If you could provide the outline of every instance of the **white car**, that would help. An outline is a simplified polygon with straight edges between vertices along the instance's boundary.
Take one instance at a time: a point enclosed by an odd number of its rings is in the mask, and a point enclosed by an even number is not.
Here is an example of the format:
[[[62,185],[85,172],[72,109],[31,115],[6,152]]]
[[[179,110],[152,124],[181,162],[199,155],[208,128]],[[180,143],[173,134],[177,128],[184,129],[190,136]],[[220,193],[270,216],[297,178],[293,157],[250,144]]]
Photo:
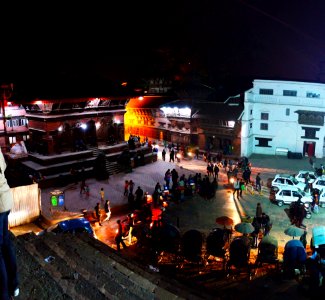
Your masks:
[[[313,171],[300,170],[296,176],[294,177],[300,182],[305,183],[305,179],[307,172],[309,176],[309,178],[308,183],[312,183],[316,180],[317,176]]]
[[[274,201],[276,202],[278,206],[282,206],[285,204],[290,204],[296,201],[300,198],[303,203],[306,203],[311,204],[313,200],[312,196],[311,195],[306,193],[298,188],[293,186],[287,186],[285,187],[280,187],[278,191],[275,195]]]
[[[293,186],[298,188],[303,191],[304,190],[306,186],[305,183],[301,182],[299,182],[296,178],[291,175],[287,174],[277,174],[273,180],[272,181],[271,185],[272,189],[276,191],[281,188],[284,187],[289,186]]]
[[[315,189],[316,189],[320,190],[325,189],[325,177],[324,175],[319,177],[312,183],[312,188]]]

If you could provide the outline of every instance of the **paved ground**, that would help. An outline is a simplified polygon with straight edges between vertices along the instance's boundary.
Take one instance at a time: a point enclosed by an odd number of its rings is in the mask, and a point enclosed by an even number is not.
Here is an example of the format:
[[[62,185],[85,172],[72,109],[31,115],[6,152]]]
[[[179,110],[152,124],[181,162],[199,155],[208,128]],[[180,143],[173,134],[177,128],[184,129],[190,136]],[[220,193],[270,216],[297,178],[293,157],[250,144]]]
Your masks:
[[[193,159],[188,161],[183,160],[179,163],[172,163],[161,161],[161,152],[159,150],[158,161],[135,169],[130,173],[122,173],[111,176],[108,181],[97,181],[94,179],[88,179],[87,183],[90,187],[90,196],[80,195],[80,190],[79,185],[71,185],[61,188],[65,195],[65,205],[69,212],[79,212],[83,209],[89,210],[93,210],[97,202],[100,202],[100,190],[103,186],[105,193],[105,199],[110,199],[111,205],[113,209],[127,204],[127,198],[123,195],[124,181],[132,179],[135,183],[135,189],[139,186],[150,194],[152,193],[157,182],[164,183],[163,178],[166,170],[175,168],[180,175],[184,174],[187,176],[199,172],[206,175],[206,163],[202,160]],[[244,194],[242,201],[234,201],[229,189],[225,186],[226,175],[222,170],[219,182],[219,188],[215,198],[214,206],[212,208],[207,204],[205,208],[203,202],[201,212],[194,212],[197,214],[202,214],[199,219],[194,218],[192,210],[187,213],[192,214],[188,221],[180,214],[180,227],[184,230],[195,225],[206,233],[210,230],[215,227],[214,221],[218,214],[226,214],[234,219],[235,223],[239,223],[242,218],[246,216],[253,216],[255,213],[256,202],[261,202],[264,211],[269,214],[274,224],[272,232],[278,238],[280,245],[284,246],[289,237],[284,234],[283,230],[289,225],[289,221],[284,211],[285,207],[280,208],[269,202],[268,187],[263,187],[264,192],[262,196],[256,195]],[[262,180],[265,185],[269,178],[273,178],[276,173],[296,173],[300,170],[312,170],[307,158],[294,160],[281,156],[269,156],[255,155],[250,158],[252,165],[252,179],[256,177],[257,171],[261,173]],[[41,191],[42,207],[42,212],[49,218],[55,217],[55,213],[51,216],[50,193],[53,189],[44,189]],[[320,225],[323,223],[323,214],[321,208],[321,214],[315,215],[314,213],[311,220],[304,220],[307,226],[309,237],[313,226]],[[113,214],[110,222],[105,222],[102,227],[95,228],[99,235],[107,231],[107,226],[109,226],[111,231],[115,224],[116,218],[122,216]],[[323,161],[317,158],[315,165],[319,166]]]

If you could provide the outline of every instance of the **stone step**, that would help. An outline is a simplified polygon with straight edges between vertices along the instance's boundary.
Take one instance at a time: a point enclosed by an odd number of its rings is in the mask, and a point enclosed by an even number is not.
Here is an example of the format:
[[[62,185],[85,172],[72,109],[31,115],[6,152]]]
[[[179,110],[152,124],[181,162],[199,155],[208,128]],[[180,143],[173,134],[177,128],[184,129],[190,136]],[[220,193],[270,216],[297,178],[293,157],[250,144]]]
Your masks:
[[[56,234],[47,232],[41,235],[36,235],[32,233],[21,235],[13,239],[17,250],[17,261],[19,269],[21,291],[33,299],[109,299],[207,299],[200,293],[171,279],[166,278],[158,273],[151,273],[147,271],[145,266],[141,266],[124,254],[119,255],[115,250],[85,234]],[[48,262],[44,259],[53,256],[53,262]]]

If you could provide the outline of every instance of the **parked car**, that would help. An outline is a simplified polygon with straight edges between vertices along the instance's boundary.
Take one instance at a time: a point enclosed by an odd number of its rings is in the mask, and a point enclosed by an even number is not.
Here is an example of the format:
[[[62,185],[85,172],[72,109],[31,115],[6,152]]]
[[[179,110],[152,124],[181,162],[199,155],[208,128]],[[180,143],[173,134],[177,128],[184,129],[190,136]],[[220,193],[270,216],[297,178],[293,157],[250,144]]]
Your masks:
[[[276,174],[275,178],[272,180],[271,187],[273,190],[278,191],[281,187],[292,186],[299,188],[300,190],[304,190],[305,186],[306,186],[305,183],[301,182],[298,181],[294,176],[287,174]]]
[[[312,188],[315,189],[321,190],[325,188],[325,177],[324,175],[319,177],[312,183]]]
[[[46,231],[48,232],[59,233],[64,233],[69,232],[74,234],[75,233],[87,233],[94,238],[97,238],[95,233],[92,227],[91,226],[89,221],[84,218],[74,218],[76,219],[72,219],[61,221],[54,225],[49,227]]]
[[[285,204],[290,204],[296,201],[297,201],[300,197],[302,202],[307,204],[311,204],[313,200],[312,195],[306,193],[297,187],[288,185],[289,186],[280,187],[278,191],[276,193],[274,197],[274,202],[276,202],[278,206],[282,206]]]
[[[300,182],[305,183],[305,178],[307,173],[309,177],[308,183],[312,183],[317,179],[317,175],[314,173],[316,172],[304,170],[300,170],[296,176],[294,177]]]

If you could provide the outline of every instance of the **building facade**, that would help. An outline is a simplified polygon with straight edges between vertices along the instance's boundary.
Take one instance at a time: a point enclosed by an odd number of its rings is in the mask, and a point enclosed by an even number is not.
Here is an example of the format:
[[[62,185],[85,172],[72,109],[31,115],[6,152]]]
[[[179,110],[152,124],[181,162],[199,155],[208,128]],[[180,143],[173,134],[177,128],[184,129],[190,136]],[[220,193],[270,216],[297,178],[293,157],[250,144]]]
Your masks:
[[[125,139],[128,139],[130,135],[140,136],[141,142],[146,138],[157,141],[177,144],[185,146],[197,146],[202,150],[217,152],[228,154],[240,155],[240,148],[241,116],[243,112],[243,105],[239,98],[229,99],[225,102],[201,101],[191,99],[187,100],[172,100],[171,98],[160,96],[145,96],[141,98],[132,98],[128,103],[126,107],[125,122]]]
[[[111,144],[124,140],[124,116],[127,99],[88,98],[86,99],[80,98],[76,99],[48,100],[36,100],[29,103],[25,104],[26,114],[30,136],[29,143],[26,145],[29,151],[36,152],[46,155],[50,154],[59,153],[63,151],[74,151],[83,150],[88,146],[96,146],[99,142]]]
[[[325,105],[325,84],[289,81],[259,80],[253,80],[253,87],[245,92],[244,101],[244,113],[242,118],[241,141],[241,156],[249,156],[253,153],[271,155],[275,155],[279,151],[290,151],[296,153],[300,153],[304,156],[314,156],[318,158],[324,157],[325,153],[325,129],[324,125]]]

